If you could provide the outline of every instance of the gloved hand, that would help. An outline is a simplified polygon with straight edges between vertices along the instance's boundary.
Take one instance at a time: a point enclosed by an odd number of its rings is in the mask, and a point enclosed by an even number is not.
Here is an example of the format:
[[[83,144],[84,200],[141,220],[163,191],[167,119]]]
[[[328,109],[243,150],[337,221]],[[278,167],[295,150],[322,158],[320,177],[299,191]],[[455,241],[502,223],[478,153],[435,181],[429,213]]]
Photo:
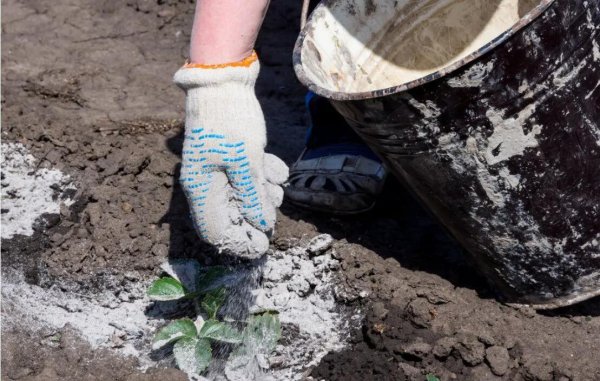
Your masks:
[[[256,258],[265,253],[269,244],[268,236],[272,232],[276,217],[276,208],[282,204],[283,192],[280,186],[288,177],[288,167],[276,156],[264,153],[266,142],[266,131],[264,117],[253,88],[259,71],[259,61],[254,54],[243,61],[222,65],[185,65],[174,76],[175,83],[186,91],[186,118],[180,182],[187,197],[195,227],[200,237],[228,254]]]

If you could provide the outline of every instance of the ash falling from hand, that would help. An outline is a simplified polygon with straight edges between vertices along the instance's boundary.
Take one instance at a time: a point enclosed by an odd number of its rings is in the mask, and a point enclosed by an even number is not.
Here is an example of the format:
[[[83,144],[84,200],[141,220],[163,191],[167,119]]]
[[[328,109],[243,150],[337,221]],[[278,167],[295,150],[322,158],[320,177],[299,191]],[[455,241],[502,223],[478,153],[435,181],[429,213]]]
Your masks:
[[[351,316],[353,311],[335,302],[333,286],[339,263],[332,255],[334,251],[330,247],[333,239],[326,234],[314,238],[306,244],[290,248],[284,251],[276,250],[270,252],[262,258],[245,265],[240,265],[222,280],[229,285],[229,298],[221,311],[224,319],[234,322],[246,321],[249,317],[268,311],[277,313],[281,326],[281,338],[274,337],[268,332],[259,340],[254,340],[241,352],[234,351],[211,367],[207,378],[220,381],[262,380],[300,380],[306,371],[317,364],[328,352],[343,349],[352,324],[360,319],[359,315]]]

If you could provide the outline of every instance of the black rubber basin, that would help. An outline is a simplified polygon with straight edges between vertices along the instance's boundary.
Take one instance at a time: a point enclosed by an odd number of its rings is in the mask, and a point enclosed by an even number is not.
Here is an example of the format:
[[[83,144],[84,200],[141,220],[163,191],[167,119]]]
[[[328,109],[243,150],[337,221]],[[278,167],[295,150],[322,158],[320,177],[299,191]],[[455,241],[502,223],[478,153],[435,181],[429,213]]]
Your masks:
[[[600,294],[600,3],[596,0],[421,0],[326,1],[316,8],[296,44],[293,63],[299,79],[315,93],[325,96],[397,176],[468,251],[478,267],[508,302],[531,304],[538,309],[569,305]]]

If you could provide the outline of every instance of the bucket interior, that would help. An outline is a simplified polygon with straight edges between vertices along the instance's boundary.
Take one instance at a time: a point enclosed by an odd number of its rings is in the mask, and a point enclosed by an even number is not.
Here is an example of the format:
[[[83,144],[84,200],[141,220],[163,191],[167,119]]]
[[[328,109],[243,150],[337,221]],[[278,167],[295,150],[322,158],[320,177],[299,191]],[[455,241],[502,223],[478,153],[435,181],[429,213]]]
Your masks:
[[[484,46],[513,26],[523,17],[541,3],[541,0],[347,0],[327,2],[315,10],[307,27],[301,49],[301,64],[306,80],[330,92],[347,93],[361,93],[403,85],[448,67]]]

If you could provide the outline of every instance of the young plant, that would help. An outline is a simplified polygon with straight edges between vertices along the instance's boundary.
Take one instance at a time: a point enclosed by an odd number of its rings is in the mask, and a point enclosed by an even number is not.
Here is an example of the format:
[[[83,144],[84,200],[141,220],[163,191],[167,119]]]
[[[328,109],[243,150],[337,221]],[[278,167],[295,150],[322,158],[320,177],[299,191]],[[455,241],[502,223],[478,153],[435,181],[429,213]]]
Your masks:
[[[261,353],[269,353],[273,351],[281,335],[281,329],[278,314],[271,312],[250,316],[243,333],[229,323],[218,320],[217,315],[220,308],[227,299],[227,289],[223,286],[215,286],[216,281],[227,273],[223,267],[214,267],[197,277],[197,281],[187,287],[180,281],[173,277],[164,277],[155,281],[148,290],[148,294],[151,299],[158,301],[170,301],[184,299],[191,299],[200,306],[207,319],[198,316],[195,322],[188,318],[181,319],[171,322],[156,333],[153,342],[153,349],[158,349],[174,342],[173,353],[177,364],[180,369],[190,374],[200,374],[209,366],[212,359],[212,345],[216,342],[239,346],[233,354],[242,355],[261,348]]]
[[[233,352],[233,356],[238,357],[247,357],[258,353],[263,354],[269,354],[274,350],[281,336],[281,325],[277,311],[268,311],[258,314],[251,315],[248,319],[247,324],[242,335],[242,345]]]
[[[196,278],[195,284],[186,286],[177,278],[170,276],[163,277],[153,282],[147,292],[148,296],[152,299],[158,301],[172,301],[185,298],[190,299],[200,297],[213,288],[215,281],[227,273],[227,271],[224,267],[216,266],[211,268]]]
[[[432,374],[428,374],[427,376],[426,374],[426,381],[440,381],[440,379],[436,376]]]

